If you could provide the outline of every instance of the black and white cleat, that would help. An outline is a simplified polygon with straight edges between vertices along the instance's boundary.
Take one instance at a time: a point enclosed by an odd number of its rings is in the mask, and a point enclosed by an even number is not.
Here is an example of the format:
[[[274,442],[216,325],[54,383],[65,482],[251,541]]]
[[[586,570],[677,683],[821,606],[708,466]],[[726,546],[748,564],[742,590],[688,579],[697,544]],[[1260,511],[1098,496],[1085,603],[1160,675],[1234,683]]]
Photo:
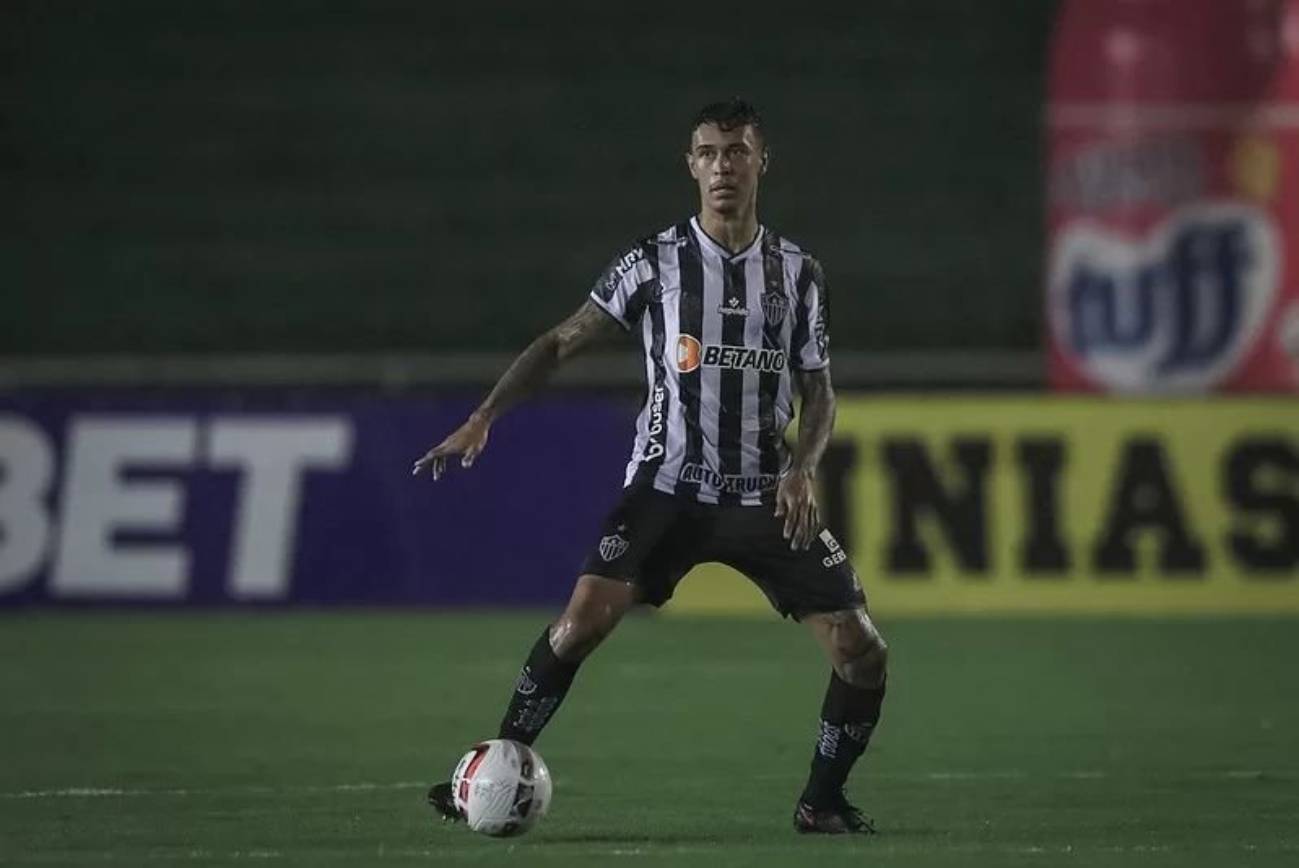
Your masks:
[[[831,804],[823,807],[816,807],[804,801],[799,801],[794,812],[793,823],[795,830],[801,834],[860,834],[869,835],[877,833],[872,820],[841,796]]]
[[[454,802],[451,781],[436,784],[428,791],[427,800],[443,821],[458,822],[463,819]]]

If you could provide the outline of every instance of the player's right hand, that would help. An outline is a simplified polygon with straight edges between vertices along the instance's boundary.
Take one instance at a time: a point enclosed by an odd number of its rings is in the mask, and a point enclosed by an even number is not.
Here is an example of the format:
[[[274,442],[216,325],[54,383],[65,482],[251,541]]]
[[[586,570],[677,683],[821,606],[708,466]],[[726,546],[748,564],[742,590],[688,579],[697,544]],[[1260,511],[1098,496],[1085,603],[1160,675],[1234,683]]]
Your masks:
[[[469,468],[486,446],[490,424],[488,419],[476,412],[454,432],[427,452],[413,466],[412,475],[417,475],[426,468],[430,469],[433,480],[439,479],[445,471],[447,456],[461,455],[461,467]]]

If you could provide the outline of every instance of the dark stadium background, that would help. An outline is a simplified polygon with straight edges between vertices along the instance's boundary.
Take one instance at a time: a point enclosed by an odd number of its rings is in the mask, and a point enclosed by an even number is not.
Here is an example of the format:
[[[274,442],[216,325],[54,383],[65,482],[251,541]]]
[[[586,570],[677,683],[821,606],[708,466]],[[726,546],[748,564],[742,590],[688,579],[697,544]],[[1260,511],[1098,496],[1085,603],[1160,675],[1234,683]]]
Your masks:
[[[4,223],[7,280],[29,287],[22,314],[0,322],[4,354],[166,352],[510,351],[575,307],[614,252],[637,236],[688,214],[692,193],[682,163],[691,117],[707,101],[740,93],[760,105],[776,160],[762,199],[769,220],[820,253],[834,282],[839,347],[857,350],[1035,350],[1039,336],[1039,257],[1023,254],[1041,245],[1039,148],[1044,45],[1052,4],[1013,0],[989,16],[984,3],[943,0],[877,3],[869,14],[838,4],[816,11],[762,6],[697,11],[619,4],[428,3],[137,3],[6,3],[4,35],[11,90],[0,179],[17,193]]]
[[[1293,686],[1299,509],[1293,396],[1143,398],[1051,395],[1044,342],[1048,41],[1060,5],[1049,0],[883,0],[862,4],[658,4],[5,0],[0,18],[0,864],[695,865],[1283,865],[1299,853],[1299,696]],[[561,389],[499,423],[479,467],[433,486],[408,479],[410,462],[460,418],[527,340],[577,307],[603,266],[632,239],[690,214],[695,196],[680,157],[698,106],[734,94],[760,106],[774,153],[759,213],[826,263],[841,424],[821,482],[828,516],[845,530],[894,656],[883,724],[852,788],[883,833],[872,840],[803,841],[787,817],[807,762],[826,669],[801,628],[780,621],[734,579],[701,570],[677,615],[632,617],[591,661],[540,747],[557,781],[553,812],[529,838],[501,843],[432,824],[423,795],[473,741],[490,736],[525,651],[569,587],[568,568],[617,489],[641,383],[632,348],[598,353],[560,376]],[[238,585],[236,541],[256,535],[235,518],[256,499],[214,445],[249,418],[289,425],[328,417],[345,425],[331,453],[296,478],[297,537],[284,539],[283,584]],[[187,584],[98,587],[68,566],[71,537],[103,562],[131,545],[189,552]],[[182,495],[170,526],[164,497],[152,501],[153,525],[78,533],[148,485]],[[143,448],[105,490],[86,489],[103,424],[126,423],[116,449]],[[1066,547],[1056,572],[1025,573],[1021,533],[1047,537],[1057,523]],[[920,522],[906,554],[920,571],[889,571],[896,513]],[[1159,560],[1178,527],[1204,560],[1188,574]]]

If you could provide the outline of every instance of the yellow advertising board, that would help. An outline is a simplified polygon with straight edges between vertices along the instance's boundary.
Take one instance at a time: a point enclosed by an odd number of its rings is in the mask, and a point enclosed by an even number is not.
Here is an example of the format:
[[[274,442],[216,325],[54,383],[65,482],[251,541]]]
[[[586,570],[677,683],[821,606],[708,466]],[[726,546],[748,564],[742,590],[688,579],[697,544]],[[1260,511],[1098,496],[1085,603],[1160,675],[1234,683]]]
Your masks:
[[[939,395],[904,398],[840,398],[835,439],[822,465],[819,483],[823,517],[849,551],[874,611],[881,615],[961,613],[1299,613],[1299,400],[1230,398],[1162,400],[1040,396],[968,397]],[[766,599],[732,570],[712,564],[700,567],[680,585],[669,611],[734,613],[767,611]]]

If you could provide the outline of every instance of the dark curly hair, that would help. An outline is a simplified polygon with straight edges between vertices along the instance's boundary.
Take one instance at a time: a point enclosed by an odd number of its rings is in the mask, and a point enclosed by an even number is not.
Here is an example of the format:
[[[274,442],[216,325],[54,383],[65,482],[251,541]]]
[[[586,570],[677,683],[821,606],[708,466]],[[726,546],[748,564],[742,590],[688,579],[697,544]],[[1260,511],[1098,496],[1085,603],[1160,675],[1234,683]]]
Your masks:
[[[738,97],[733,97],[728,100],[710,103],[698,111],[690,132],[705,124],[714,124],[723,131],[729,131],[746,125],[750,126],[761,135],[765,144],[766,137],[760,114],[751,103]]]

